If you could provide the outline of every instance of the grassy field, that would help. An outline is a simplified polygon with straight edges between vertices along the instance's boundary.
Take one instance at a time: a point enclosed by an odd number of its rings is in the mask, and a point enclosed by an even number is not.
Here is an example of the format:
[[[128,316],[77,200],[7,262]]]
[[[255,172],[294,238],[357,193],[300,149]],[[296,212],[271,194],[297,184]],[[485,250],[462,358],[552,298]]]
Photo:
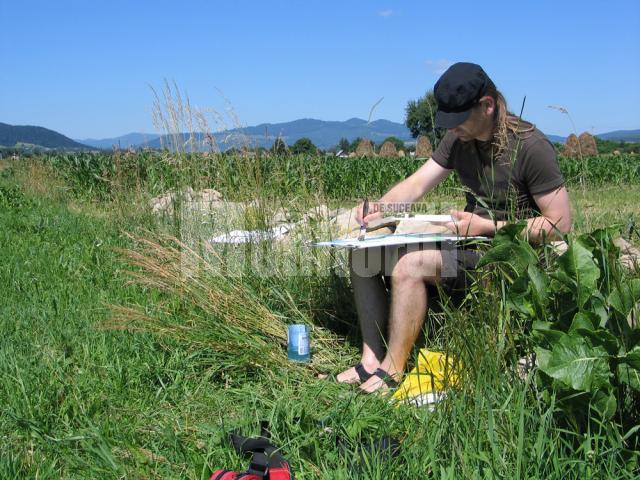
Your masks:
[[[209,271],[184,280],[171,255],[172,241],[161,235],[175,232],[175,225],[158,222],[148,211],[147,197],[188,178],[210,183],[215,172],[228,181],[220,190],[250,197],[262,186],[271,202],[304,208],[319,201],[347,204],[346,192],[319,190],[310,171],[305,182],[295,180],[305,166],[293,159],[280,178],[244,165],[240,179],[212,167],[202,175],[167,180],[167,175],[146,172],[133,175],[120,163],[97,177],[70,169],[61,168],[59,158],[0,164],[0,320],[2,327],[0,341],[0,478],[208,478],[217,467],[245,470],[249,460],[234,454],[225,437],[232,427],[257,435],[260,419],[270,420],[274,441],[290,461],[298,479],[459,478],[638,478],[637,434],[621,422],[590,424],[587,430],[573,430],[559,419],[557,404],[543,399],[532,373],[521,379],[514,364],[514,353],[503,347],[519,324],[504,327],[490,296],[481,291],[462,310],[447,312],[445,325],[432,332],[437,316],[427,322],[430,345],[456,352],[466,365],[461,382],[434,411],[392,405],[381,397],[359,395],[354,388],[316,380],[317,371],[338,371],[356,359],[358,342],[347,277],[326,269],[322,275],[292,275],[273,266],[269,276],[248,275],[232,278]],[[625,181],[574,182],[570,189],[578,233],[619,223],[637,245],[639,182],[631,173]],[[314,323],[315,361],[307,368],[288,364],[283,346],[286,324],[293,320]],[[398,457],[368,454],[362,447],[387,434],[401,441]],[[266,257],[289,255],[284,262],[311,262],[310,258],[296,256],[296,243],[288,250],[263,252]],[[451,191],[442,190],[429,200],[436,205],[456,204]],[[286,195],[287,181],[295,195]],[[325,178],[340,173],[330,169]]]

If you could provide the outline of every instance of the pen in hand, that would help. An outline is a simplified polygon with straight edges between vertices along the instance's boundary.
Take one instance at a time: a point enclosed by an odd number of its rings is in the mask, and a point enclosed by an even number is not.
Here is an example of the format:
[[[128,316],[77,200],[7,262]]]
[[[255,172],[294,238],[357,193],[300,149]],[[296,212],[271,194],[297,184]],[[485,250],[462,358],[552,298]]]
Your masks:
[[[369,206],[368,201],[365,197],[363,205],[362,222],[360,229],[360,233],[358,237],[358,241],[363,241],[365,237],[366,231],[366,226],[364,222],[364,220],[368,214],[368,208]]]

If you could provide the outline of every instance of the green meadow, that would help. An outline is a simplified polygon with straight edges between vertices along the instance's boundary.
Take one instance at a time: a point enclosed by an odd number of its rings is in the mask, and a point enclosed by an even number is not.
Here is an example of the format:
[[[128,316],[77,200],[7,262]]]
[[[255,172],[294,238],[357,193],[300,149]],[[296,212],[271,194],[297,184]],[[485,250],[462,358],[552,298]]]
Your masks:
[[[245,471],[249,459],[233,452],[226,435],[235,428],[257,436],[260,420],[268,420],[275,444],[289,461],[297,479],[468,478],[637,478],[640,444],[640,381],[640,330],[636,321],[640,290],[638,269],[622,269],[609,239],[620,235],[639,246],[640,160],[637,155],[603,155],[582,160],[561,159],[574,210],[573,257],[553,264],[546,249],[529,250],[516,236],[502,238],[502,250],[544,260],[546,302],[530,268],[497,254],[461,307],[429,312],[421,344],[460,359],[460,379],[433,409],[394,404],[382,396],[359,394],[355,387],[318,380],[317,373],[338,372],[358,359],[358,329],[343,256],[308,246],[309,240],[326,238],[330,228],[321,221],[310,222],[288,242],[210,248],[201,241],[225,229],[262,229],[279,208],[286,208],[295,220],[317,204],[350,208],[363,196],[375,197],[417,168],[420,160],[407,159],[217,155],[117,152],[110,154],[53,154],[0,162],[0,478],[175,478],[208,479],[217,467]],[[180,199],[172,214],[154,215],[148,202],[153,196],[186,188],[216,188],[225,199],[247,206],[233,215],[224,212],[200,222],[179,214]],[[290,322],[311,324],[313,360],[308,366],[288,362],[286,351],[286,327]],[[437,214],[464,205],[462,192],[453,178],[424,200]],[[553,373],[548,359],[559,353],[561,343],[569,355],[582,351],[580,376],[570,367]],[[517,359],[536,350],[544,366],[521,374]],[[400,442],[395,455],[371,447],[385,435]],[[576,299],[569,321],[554,307],[573,294]]]

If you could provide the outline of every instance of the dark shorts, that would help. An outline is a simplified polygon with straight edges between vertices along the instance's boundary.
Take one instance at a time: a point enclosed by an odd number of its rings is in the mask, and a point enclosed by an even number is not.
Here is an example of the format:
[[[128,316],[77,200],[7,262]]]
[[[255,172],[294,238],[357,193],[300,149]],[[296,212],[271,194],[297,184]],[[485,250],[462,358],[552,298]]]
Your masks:
[[[460,305],[471,285],[475,279],[476,267],[482,254],[474,248],[460,249],[456,259],[456,275],[449,277],[443,277],[440,283],[440,287],[433,285],[428,285],[428,291],[430,298],[437,299],[441,302],[449,298],[454,305]],[[446,298],[441,298],[443,294]]]
[[[446,244],[443,243],[436,246],[443,254],[443,267],[440,273],[440,281],[437,285],[429,284],[428,287],[429,302],[431,306],[435,306],[439,303],[443,303],[450,301],[457,306],[464,298],[469,288],[474,280],[475,270],[482,253],[475,249],[473,245],[462,247],[458,245]],[[383,279],[387,290],[391,291],[391,277],[390,272],[384,271]],[[383,251],[379,254],[384,258],[385,252]],[[371,257],[376,257],[373,251]],[[374,263],[377,259],[371,259]]]

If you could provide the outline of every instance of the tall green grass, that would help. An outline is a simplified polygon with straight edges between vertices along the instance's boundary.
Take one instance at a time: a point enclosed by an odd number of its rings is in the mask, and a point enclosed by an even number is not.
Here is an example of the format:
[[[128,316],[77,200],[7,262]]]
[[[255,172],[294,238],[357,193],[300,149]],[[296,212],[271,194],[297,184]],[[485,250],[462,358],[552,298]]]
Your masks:
[[[70,158],[53,165],[73,194],[54,198],[29,193],[20,182],[20,163],[0,175],[0,276],[2,333],[0,340],[0,437],[0,478],[206,478],[217,467],[245,469],[248,461],[232,452],[224,434],[233,427],[257,434],[258,419],[269,419],[273,434],[299,479],[451,478],[635,478],[638,460],[619,437],[616,442],[603,426],[575,433],[557,424],[555,401],[543,403],[531,375],[520,378],[515,367],[518,337],[524,326],[509,315],[499,290],[488,292],[478,286],[463,308],[430,315],[425,334],[429,347],[444,349],[463,359],[465,380],[433,411],[391,405],[381,397],[359,395],[355,389],[316,380],[316,369],[340,369],[353,363],[358,343],[349,285],[338,257],[319,275],[289,275],[274,268],[269,277],[250,270],[230,280],[198,267],[201,262],[187,256],[187,270],[176,270],[175,243],[161,235],[160,228],[131,202],[129,216],[110,212],[113,197],[158,193],[187,184],[214,187],[233,198],[287,195],[302,202],[343,198],[347,190],[328,195],[323,174],[341,171],[347,186],[371,179],[370,189],[384,180],[368,169],[371,160],[279,157],[257,161],[236,157],[184,157],[175,160],[146,152],[95,177],[91,165],[73,166]],[[321,361],[308,369],[289,366],[284,359],[282,324],[294,320],[307,321],[349,334],[345,345],[313,342]],[[288,250],[266,245],[259,257],[284,256],[313,273],[315,257],[300,254],[302,246],[294,243]],[[396,459],[364,453],[363,446],[386,434],[402,442]],[[403,176],[393,160],[376,159],[378,167]],[[82,211],[72,207],[78,194],[96,203]],[[267,320],[275,329],[261,333],[256,325]],[[185,286],[182,275],[192,272],[194,282]],[[131,273],[142,281],[131,285]],[[613,208],[606,221],[617,218]],[[358,170],[340,171],[346,165]],[[229,249],[226,261],[235,258]]]

